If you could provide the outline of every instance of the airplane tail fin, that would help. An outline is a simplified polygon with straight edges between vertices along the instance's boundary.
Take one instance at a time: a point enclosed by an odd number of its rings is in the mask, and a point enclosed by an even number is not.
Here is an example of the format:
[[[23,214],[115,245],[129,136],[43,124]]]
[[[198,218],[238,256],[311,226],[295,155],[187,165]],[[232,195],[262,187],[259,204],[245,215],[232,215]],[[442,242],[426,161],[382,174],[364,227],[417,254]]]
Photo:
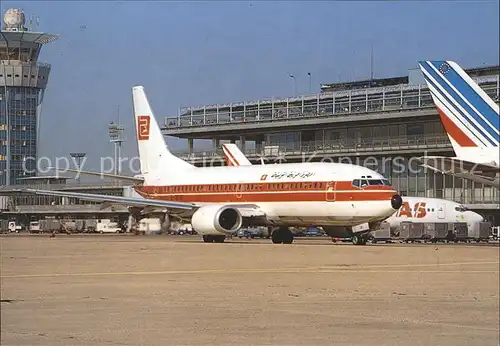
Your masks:
[[[455,61],[420,61],[419,65],[438,111],[444,128],[453,146],[456,155],[460,156],[466,150],[469,155],[476,150],[498,147],[500,140],[499,125],[500,121],[499,112],[499,107],[484,91]]]
[[[251,163],[236,145],[237,144],[230,143],[232,144],[224,144],[222,145],[223,151],[227,166],[243,166],[252,165]]]
[[[133,104],[136,128],[136,133],[140,160],[141,170],[146,185],[159,182],[159,180],[167,179],[169,175],[179,174],[179,170],[195,168],[194,166],[175,156],[169,151],[159,126],[155,118],[144,90],[144,86],[135,86],[132,88],[133,100]]]

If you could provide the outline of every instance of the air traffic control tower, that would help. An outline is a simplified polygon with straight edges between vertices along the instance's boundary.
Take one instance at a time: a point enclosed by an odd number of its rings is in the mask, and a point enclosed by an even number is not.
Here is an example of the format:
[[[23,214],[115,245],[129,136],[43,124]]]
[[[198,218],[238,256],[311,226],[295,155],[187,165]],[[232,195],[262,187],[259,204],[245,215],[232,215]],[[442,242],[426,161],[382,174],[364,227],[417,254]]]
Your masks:
[[[51,68],[49,64],[38,62],[38,58],[43,45],[57,39],[57,36],[33,31],[25,26],[26,21],[23,11],[19,9],[8,9],[5,13],[3,19],[3,26],[0,32],[0,185],[7,185],[22,184],[24,180],[20,179],[36,175],[36,168],[41,107]]]

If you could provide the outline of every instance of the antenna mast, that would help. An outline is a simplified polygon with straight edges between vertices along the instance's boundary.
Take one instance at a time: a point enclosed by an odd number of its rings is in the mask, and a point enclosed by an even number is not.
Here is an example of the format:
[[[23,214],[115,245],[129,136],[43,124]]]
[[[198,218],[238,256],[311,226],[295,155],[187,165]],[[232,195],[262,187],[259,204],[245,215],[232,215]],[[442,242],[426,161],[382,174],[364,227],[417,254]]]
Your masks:
[[[373,69],[374,61],[373,57],[374,53],[374,49],[373,42],[372,41],[371,45],[370,66],[370,84],[372,84],[373,80]]]

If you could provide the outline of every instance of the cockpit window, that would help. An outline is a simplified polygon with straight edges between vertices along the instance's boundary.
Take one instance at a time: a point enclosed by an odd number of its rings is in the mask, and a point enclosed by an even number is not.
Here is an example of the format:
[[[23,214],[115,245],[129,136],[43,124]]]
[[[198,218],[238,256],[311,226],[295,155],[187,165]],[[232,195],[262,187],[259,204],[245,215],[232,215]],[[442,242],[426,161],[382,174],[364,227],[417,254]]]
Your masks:
[[[352,184],[352,185],[357,187],[376,186],[390,186],[389,180],[385,179],[355,179]]]
[[[468,210],[468,208],[462,205],[455,207],[455,210],[460,212],[464,212]]]
[[[369,185],[372,186],[390,186],[390,184],[388,180],[384,179],[369,179],[368,182]]]

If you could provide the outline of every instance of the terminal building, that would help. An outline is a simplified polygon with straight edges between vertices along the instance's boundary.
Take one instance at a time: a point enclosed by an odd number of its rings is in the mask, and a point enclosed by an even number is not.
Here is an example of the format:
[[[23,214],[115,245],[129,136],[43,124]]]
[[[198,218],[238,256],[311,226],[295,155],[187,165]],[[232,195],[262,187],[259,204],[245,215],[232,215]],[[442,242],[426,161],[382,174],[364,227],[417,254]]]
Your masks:
[[[416,158],[426,155],[454,156],[453,148],[443,128],[431,96],[419,69],[411,69],[407,76],[322,85],[320,94],[281,99],[272,99],[181,108],[177,116],[165,118],[163,134],[188,140],[188,150],[176,154],[199,166],[225,164],[220,145],[223,141],[237,143],[251,162],[259,164],[263,158],[265,163],[286,162],[324,161],[360,164],[376,170],[386,176],[402,196],[436,197],[460,202],[482,214],[496,225],[500,224],[499,209],[500,195],[497,189],[470,181],[433,172],[419,166]],[[495,102],[499,103],[499,66],[489,66],[465,70]],[[195,140],[212,140],[212,150],[199,150],[195,148]]]
[[[201,166],[226,164],[219,144],[226,141],[237,143],[251,161],[260,164],[262,158],[267,165],[279,162],[336,161],[364,165],[383,173],[403,196],[435,197],[457,201],[482,214],[495,225],[500,225],[500,194],[496,189],[473,182],[428,171],[419,166],[414,158],[425,155],[455,156],[451,144],[443,129],[430,94],[418,69],[411,69],[408,76],[322,85],[320,93],[290,98],[261,100],[195,107],[181,108],[177,116],[165,118],[162,130],[165,135],[188,139],[188,150],[175,153],[190,163]],[[0,186],[0,218],[26,221],[39,219],[48,215],[60,218],[76,218],[90,215],[97,218],[115,215],[125,218],[128,212],[126,208],[61,197],[22,194],[18,190],[27,185]],[[104,181],[92,184],[53,177],[26,177],[17,184],[29,184],[38,188],[115,195],[136,196],[130,186],[123,186],[120,181]],[[499,102],[500,66],[491,66],[466,70],[495,102]],[[201,150],[194,148],[199,140],[212,141],[211,148]]]
[[[23,184],[24,178],[36,175],[36,167],[41,107],[51,68],[50,64],[39,62],[38,59],[42,46],[57,39],[57,36],[40,32],[35,32],[25,26],[26,22],[24,13],[18,9],[8,9],[4,15],[3,20],[4,25],[0,33],[0,186],[5,185]]]

